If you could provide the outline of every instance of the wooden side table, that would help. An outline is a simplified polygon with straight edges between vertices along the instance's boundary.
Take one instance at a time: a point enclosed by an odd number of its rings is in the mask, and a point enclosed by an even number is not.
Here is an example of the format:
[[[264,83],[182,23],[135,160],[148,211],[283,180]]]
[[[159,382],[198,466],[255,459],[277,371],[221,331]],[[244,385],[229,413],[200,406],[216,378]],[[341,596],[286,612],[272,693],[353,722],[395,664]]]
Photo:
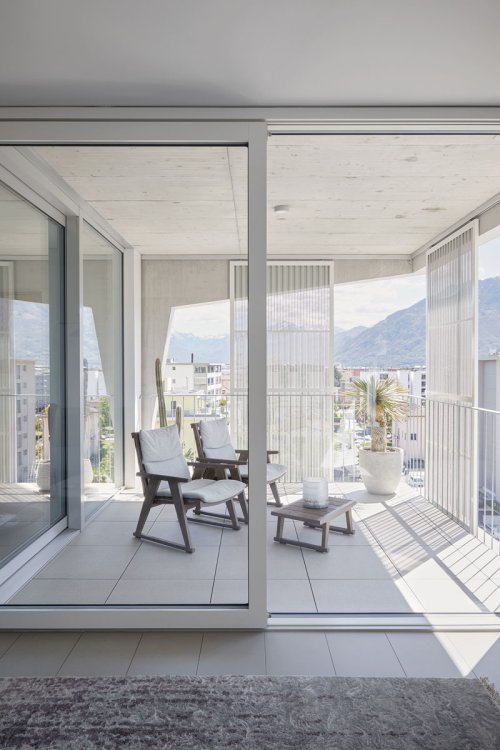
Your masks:
[[[350,500],[342,496],[330,496],[328,507],[317,509],[308,508],[303,506],[303,499],[298,500],[286,506],[272,511],[271,515],[277,516],[277,530],[274,540],[282,544],[287,544],[312,549],[324,553],[328,552],[329,531],[347,534],[354,534],[354,530],[352,518],[352,508],[356,504],[356,500]],[[302,521],[307,527],[322,529],[322,540],[320,545],[294,540],[283,536],[284,523],[284,519]],[[330,525],[330,521],[345,513],[347,528]]]

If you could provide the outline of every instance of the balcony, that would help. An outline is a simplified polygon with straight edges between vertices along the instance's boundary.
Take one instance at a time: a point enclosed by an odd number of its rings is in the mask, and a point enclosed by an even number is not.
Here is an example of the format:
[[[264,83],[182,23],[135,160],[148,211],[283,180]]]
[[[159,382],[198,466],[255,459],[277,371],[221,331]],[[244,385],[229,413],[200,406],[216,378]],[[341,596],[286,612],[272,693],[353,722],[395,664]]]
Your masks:
[[[340,483],[334,488],[358,499],[354,514],[356,534],[352,537],[331,533],[329,555],[322,555],[311,550],[282,546],[274,542],[276,519],[268,515],[268,607],[271,612],[304,613],[475,613],[500,612],[500,559],[496,548],[479,540],[422,497],[416,489],[403,482],[396,496],[383,502],[374,502],[360,483]],[[132,537],[142,498],[134,493],[118,493],[97,517],[9,600],[9,604],[244,604],[247,599],[247,529],[237,532],[193,526],[191,532],[197,552],[189,556]],[[177,527],[172,508],[168,506],[153,512],[149,532],[175,535]],[[287,521],[286,533],[303,540],[316,541],[318,532],[306,529],[297,522]],[[300,497],[300,484],[285,484],[285,503]]]
[[[301,477],[314,473],[328,477],[331,491],[356,499],[354,537],[331,533],[329,555],[275,544],[276,520],[268,509],[267,539],[268,575],[268,608],[271,613],[306,614],[379,614],[500,613],[500,551],[498,537],[498,466],[496,451],[500,412],[410,396],[408,420],[392,426],[392,444],[404,448],[405,472],[396,496],[382,500],[364,491],[357,463],[357,447],[370,442],[369,427],[356,417],[352,404],[342,393],[328,394],[271,393],[268,397],[268,445],[279,450],[281,461],[290,467],[281,491],[285,504],[301,497]],[[112,485],[95,479],[85,488],[86,509],[99,511],[81,534],[66,535],[67,545],[1,601],[13,605],[235,605],[247,603],[248,553],[247,528],[238,532],[190,526],[196,552],[192,557],[133,538],[143,496],[133,491],[115,492],[109,504],[100,507],[113,494]],[[225,417],[239,445],[245,444],[248,397],[244,394],[206,395],[177,395],[168,415],[171,422],[176,418],[175,407],[182,406],[181,436],[185,452],[194,456],[195,446],[190,424],[194,420]],[[152,512],[145,533],[181,539],[172,507],[166,507]],[[304,541],[314,541],[319,533],[287,520],[286,535]],[[37,511],[42,500],[35,484],[18,484]],[[147,398],[140,406],[154,416],[156,399]]]

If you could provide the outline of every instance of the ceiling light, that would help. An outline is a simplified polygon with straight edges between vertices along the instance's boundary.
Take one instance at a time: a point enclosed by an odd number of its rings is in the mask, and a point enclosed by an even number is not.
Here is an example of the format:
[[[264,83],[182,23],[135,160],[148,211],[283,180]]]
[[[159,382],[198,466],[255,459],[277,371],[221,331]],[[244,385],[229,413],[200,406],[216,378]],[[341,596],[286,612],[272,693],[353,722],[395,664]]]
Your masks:
[[[278,204],[280,205],[276,205],[272,208],[277,216],[282,217],[288,213],[290,208],[289,205],[283,204]]]

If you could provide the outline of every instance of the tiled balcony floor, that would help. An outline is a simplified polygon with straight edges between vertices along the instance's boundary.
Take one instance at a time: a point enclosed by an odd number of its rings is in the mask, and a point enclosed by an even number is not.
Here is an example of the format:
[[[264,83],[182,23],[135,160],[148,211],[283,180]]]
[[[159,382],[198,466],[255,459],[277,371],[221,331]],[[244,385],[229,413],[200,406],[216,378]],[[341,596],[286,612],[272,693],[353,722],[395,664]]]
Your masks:
[[[276,520],[268,508],[268,604],[270,612],[307,613],[443,613],[500,612],[500,557],[418,495],[418,491],[403,483],[395,497],[380,503],[359,484],[346,483],[334,487],[358,499],[354,514],[356,532],[354,537],[331,533],[329,554],[320,554],[311,550],[274,543]],[[247,602],[247,528],[238,531],[190,525],[195,551],[192,555],[136,539],[132,536],[141,506],[141,496],[125,492],[117,495],[85,530],[63,549],[30,581],[10,599],[9,604],[239,604]],[[172,506],[165,506],[151,513],[147,530],[155,535],[181,539]],[[286,534],[317,541],[320,532],[305,528],[297,522],[287,521]],[[285,503],[299,497],[300,485],[285,485]]]

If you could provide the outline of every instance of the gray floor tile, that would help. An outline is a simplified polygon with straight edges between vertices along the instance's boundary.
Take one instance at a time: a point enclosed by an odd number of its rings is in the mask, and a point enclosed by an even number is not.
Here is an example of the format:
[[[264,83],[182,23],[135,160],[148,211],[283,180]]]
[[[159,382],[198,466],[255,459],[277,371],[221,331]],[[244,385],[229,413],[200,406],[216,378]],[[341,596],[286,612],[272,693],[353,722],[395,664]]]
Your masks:
[[[401,613],[422,612],[422,607],[410,589],[403,581],[394,579],[390,581],[372,579],[372,580],[311,580],[311,584],[318,611],[325,613]]]
[[[39,578],[31,581],[17,594],[9,600],[9,604],[68,605],[103,605],[116,584],[116,580],[56,579],[47,579]]]
[[[160,633],[144,633],[128,670],[128,675],[195,675],[197,671],[202,639],[202,632],[173,632]]]
[[[219,554],[216,572],[216,578],[231,579],[244,579],[248,577],[248,549],[246,546],[240,547],[231,546],[221,547]]]
[[[58,632],[52,633],[33,632],[21,634],[0,660],[0,676],[55,676],[66,658],[80,637],[80,633]]]
[[[266,657],[266,667],[268,675],[325,675],[330,676],[335,674],[325,634],[320,632],[269,632],[265,632]]]
[[[59,674],[64,676],[125,675],[129,667],[140,640],[140,633],[124,632],[88,632],[83,634],[78,642],[60,669]]]
[[[6,632],[0,632],[0,657],[8,650],[20,635],[20,633],[14,631],[10,632],[4,631]]]
[[[479,677],[487,677],[500,692],[500,633],[448,632],[443,635],[443,639],[450,643],[463,659],[472,673]]]
[[[193,546],[195,547],[202,546],[220,546],[222,534],[222,529],[218,527],[208,527],[210,526],[194,523],[190,523],[188,526]],[[150,529],[147,533],[174,542],[182,544],[184,543],[181,531],[177,520],[167,521],[159,520],[154,522]]]
[[[475,612],[486,611],[487,608],[478,601],[467,587],[450,579],[446,580],[424,580],[412,579],[408,584],[423,606],[423,611],[430,613],[465,612]]]
[[[241,529],[238,531],[234,531],[231,529],[226,529],[222,531],[222,536],[221,543],[224,547],[228,546],[239,547],[248,546],[248,526],[241,524]]]
[[[128,522],[137,524],[142,505],[142,501],[114,501],[104,508],[95,521],[99,522],[110,521]],[[154,521],[162,510],[161,506],[151,510],[147,521]]]
[[[266,674],[265,657],[265,638],[263,632],[232,632],[205,632],[202,645],[198,670],[198,675],[241,674]]]
[[[137,525],[126,521],[101,521],[99,516],[95,521],[91,522],[71,543],[72,546],[131,546],[136,549],[139,541],[132,535]],[[148,520],[143,531],[147,533],[153,522]]]
[[[316,613],[317,609],[310,582],[306,579],[292,580],[294,579],[268,579],[267,585],[268,607],[269,612],[274,613],[307,613],[311,612]]]
[[[310,578],[319,579],[340,579],[344,580],[357,579],[374,579],[389,580],[400,575],[380,547],[361,546],[351,547],[344,546],[336,548],[332,543],[327,554],[321,554],[315,551],[304,549],[304,557],[306,568]]]
[[[342,676],[365,677],[404,677],[405,674],[385,633],[353,633],[331,632],[326,634],[334,665],[336,674]]]
[[[397,632],[388,634],[387,636],[405,672],[408,677],[463,677],[469,674],[469,670],[463,658],[451,645],[438,634],[428,633],[409,633]]]
[[[273,543],[272,547],[268,547],[267,568],[268,579],[291,579],[298,580],[302,579],[307,580],[308,576],[301,548],[281,544],[277,543]]]
[[[90,547],[69,545],[65,548],[37,574],[36,578],[65,579],[118,579],[136,553],[134,547],[109,546],[105,547],[97,546]],[[140,542],[137,542],[139,552]]]
[[[213,579],[189,580],[164,580],[156,579],[152,580],[128,579],[117,582],[106,603],[112,605],[122,604],[131,605],[145,605],[149,604],[176,605],[196,604],[203,605],[210,603],[213,584]]]
[[[211,603],[220,605],[225,604],[248,604],[248,583],[247,579],[228,579],[216,578],[214,582],[213,590],[211,599]]]
[[[202,546],[195,548],[195,552],[191,554],[149,542],[145,542],[136,554],[123,574],[123,580],[134,579],[146,580],[150,579],[169,580],[182,580],[205,579],[214,578],[219,548],[210,546]]]

